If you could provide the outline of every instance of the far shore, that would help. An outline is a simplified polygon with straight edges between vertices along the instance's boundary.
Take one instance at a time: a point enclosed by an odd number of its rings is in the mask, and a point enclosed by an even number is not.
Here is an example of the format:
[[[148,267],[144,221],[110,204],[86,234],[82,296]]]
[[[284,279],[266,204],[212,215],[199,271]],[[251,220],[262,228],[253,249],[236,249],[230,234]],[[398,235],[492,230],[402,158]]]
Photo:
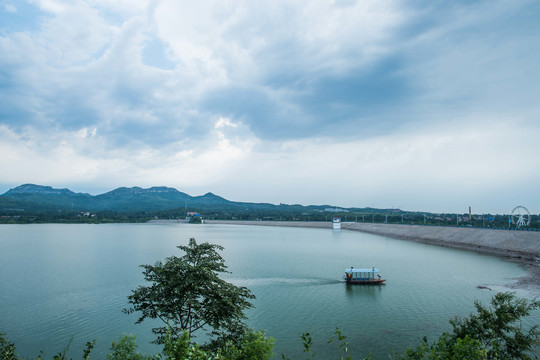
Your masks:
[[[340,230],[351,231],[359,231],[391,238],[412,241],[444,247],[455,248],[489,254],[501,257],[506,260],[520,263],[527,268],[527,275],[516,280],[516,282],[507,286],[511,288],[522,289],[540,294],[540,232],[533,231],[500,230],[457,227],[369,223],[343,222]],[[206,224],[219,224],[265,226],[307,227],[312,228],[323,228],[332,229],[332,222],[280,221],[250,221],[206,220]]]

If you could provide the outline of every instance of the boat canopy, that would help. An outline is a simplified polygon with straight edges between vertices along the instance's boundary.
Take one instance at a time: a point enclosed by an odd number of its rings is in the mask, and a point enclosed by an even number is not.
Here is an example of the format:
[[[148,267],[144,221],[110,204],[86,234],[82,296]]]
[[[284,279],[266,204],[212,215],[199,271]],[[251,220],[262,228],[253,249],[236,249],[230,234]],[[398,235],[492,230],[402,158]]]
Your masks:
[[[379,269],[374,268],[366,269],[348,268],[350,269],[345,269],[345,272],[348,273],[378,273],[379,271]]]

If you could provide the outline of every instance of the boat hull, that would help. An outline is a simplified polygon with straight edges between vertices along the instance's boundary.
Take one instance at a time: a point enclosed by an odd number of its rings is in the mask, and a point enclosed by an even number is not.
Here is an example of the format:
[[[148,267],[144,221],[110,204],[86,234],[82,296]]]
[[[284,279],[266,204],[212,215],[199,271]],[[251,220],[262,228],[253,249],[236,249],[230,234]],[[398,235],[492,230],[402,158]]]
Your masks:
[[[382,285],[385,283],[386,279],[378,279],[362,280],[346,279],[346,283],[349,285]]]

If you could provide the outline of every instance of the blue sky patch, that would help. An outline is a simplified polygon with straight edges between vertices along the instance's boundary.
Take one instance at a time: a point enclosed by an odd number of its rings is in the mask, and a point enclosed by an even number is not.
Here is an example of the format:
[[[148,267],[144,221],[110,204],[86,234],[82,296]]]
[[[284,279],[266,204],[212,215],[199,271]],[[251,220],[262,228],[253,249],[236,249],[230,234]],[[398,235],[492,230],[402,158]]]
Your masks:
[[[32,31],[38,31],[42,22],[50,15],[41,11],[39,8],[25,1],[2,1],[0,4],[0,34],[7,34],[15,32]]]
[[[172,70],[176,66],[175,62],[171,61],[167,53],[167,48],[165,43],[157,38],[153,37],[148,41],[146,43],[142,53],[142,60],[145,65],[151,66],[159,68],[163,70]]]

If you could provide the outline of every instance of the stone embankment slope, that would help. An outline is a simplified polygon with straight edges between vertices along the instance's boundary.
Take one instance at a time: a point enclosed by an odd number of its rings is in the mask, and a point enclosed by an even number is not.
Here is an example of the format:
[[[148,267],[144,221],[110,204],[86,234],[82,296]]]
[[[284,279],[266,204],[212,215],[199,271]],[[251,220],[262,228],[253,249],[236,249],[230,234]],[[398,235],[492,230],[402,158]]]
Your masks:
[[[341,227],[394,238],[409,240],[436,245],[467,249],[518,258],[530,258],[530,260],[540,257],[540,232],[532,231],[500,230],[454,227],[411,225],[379,224],[367,223],[345,223]]]

